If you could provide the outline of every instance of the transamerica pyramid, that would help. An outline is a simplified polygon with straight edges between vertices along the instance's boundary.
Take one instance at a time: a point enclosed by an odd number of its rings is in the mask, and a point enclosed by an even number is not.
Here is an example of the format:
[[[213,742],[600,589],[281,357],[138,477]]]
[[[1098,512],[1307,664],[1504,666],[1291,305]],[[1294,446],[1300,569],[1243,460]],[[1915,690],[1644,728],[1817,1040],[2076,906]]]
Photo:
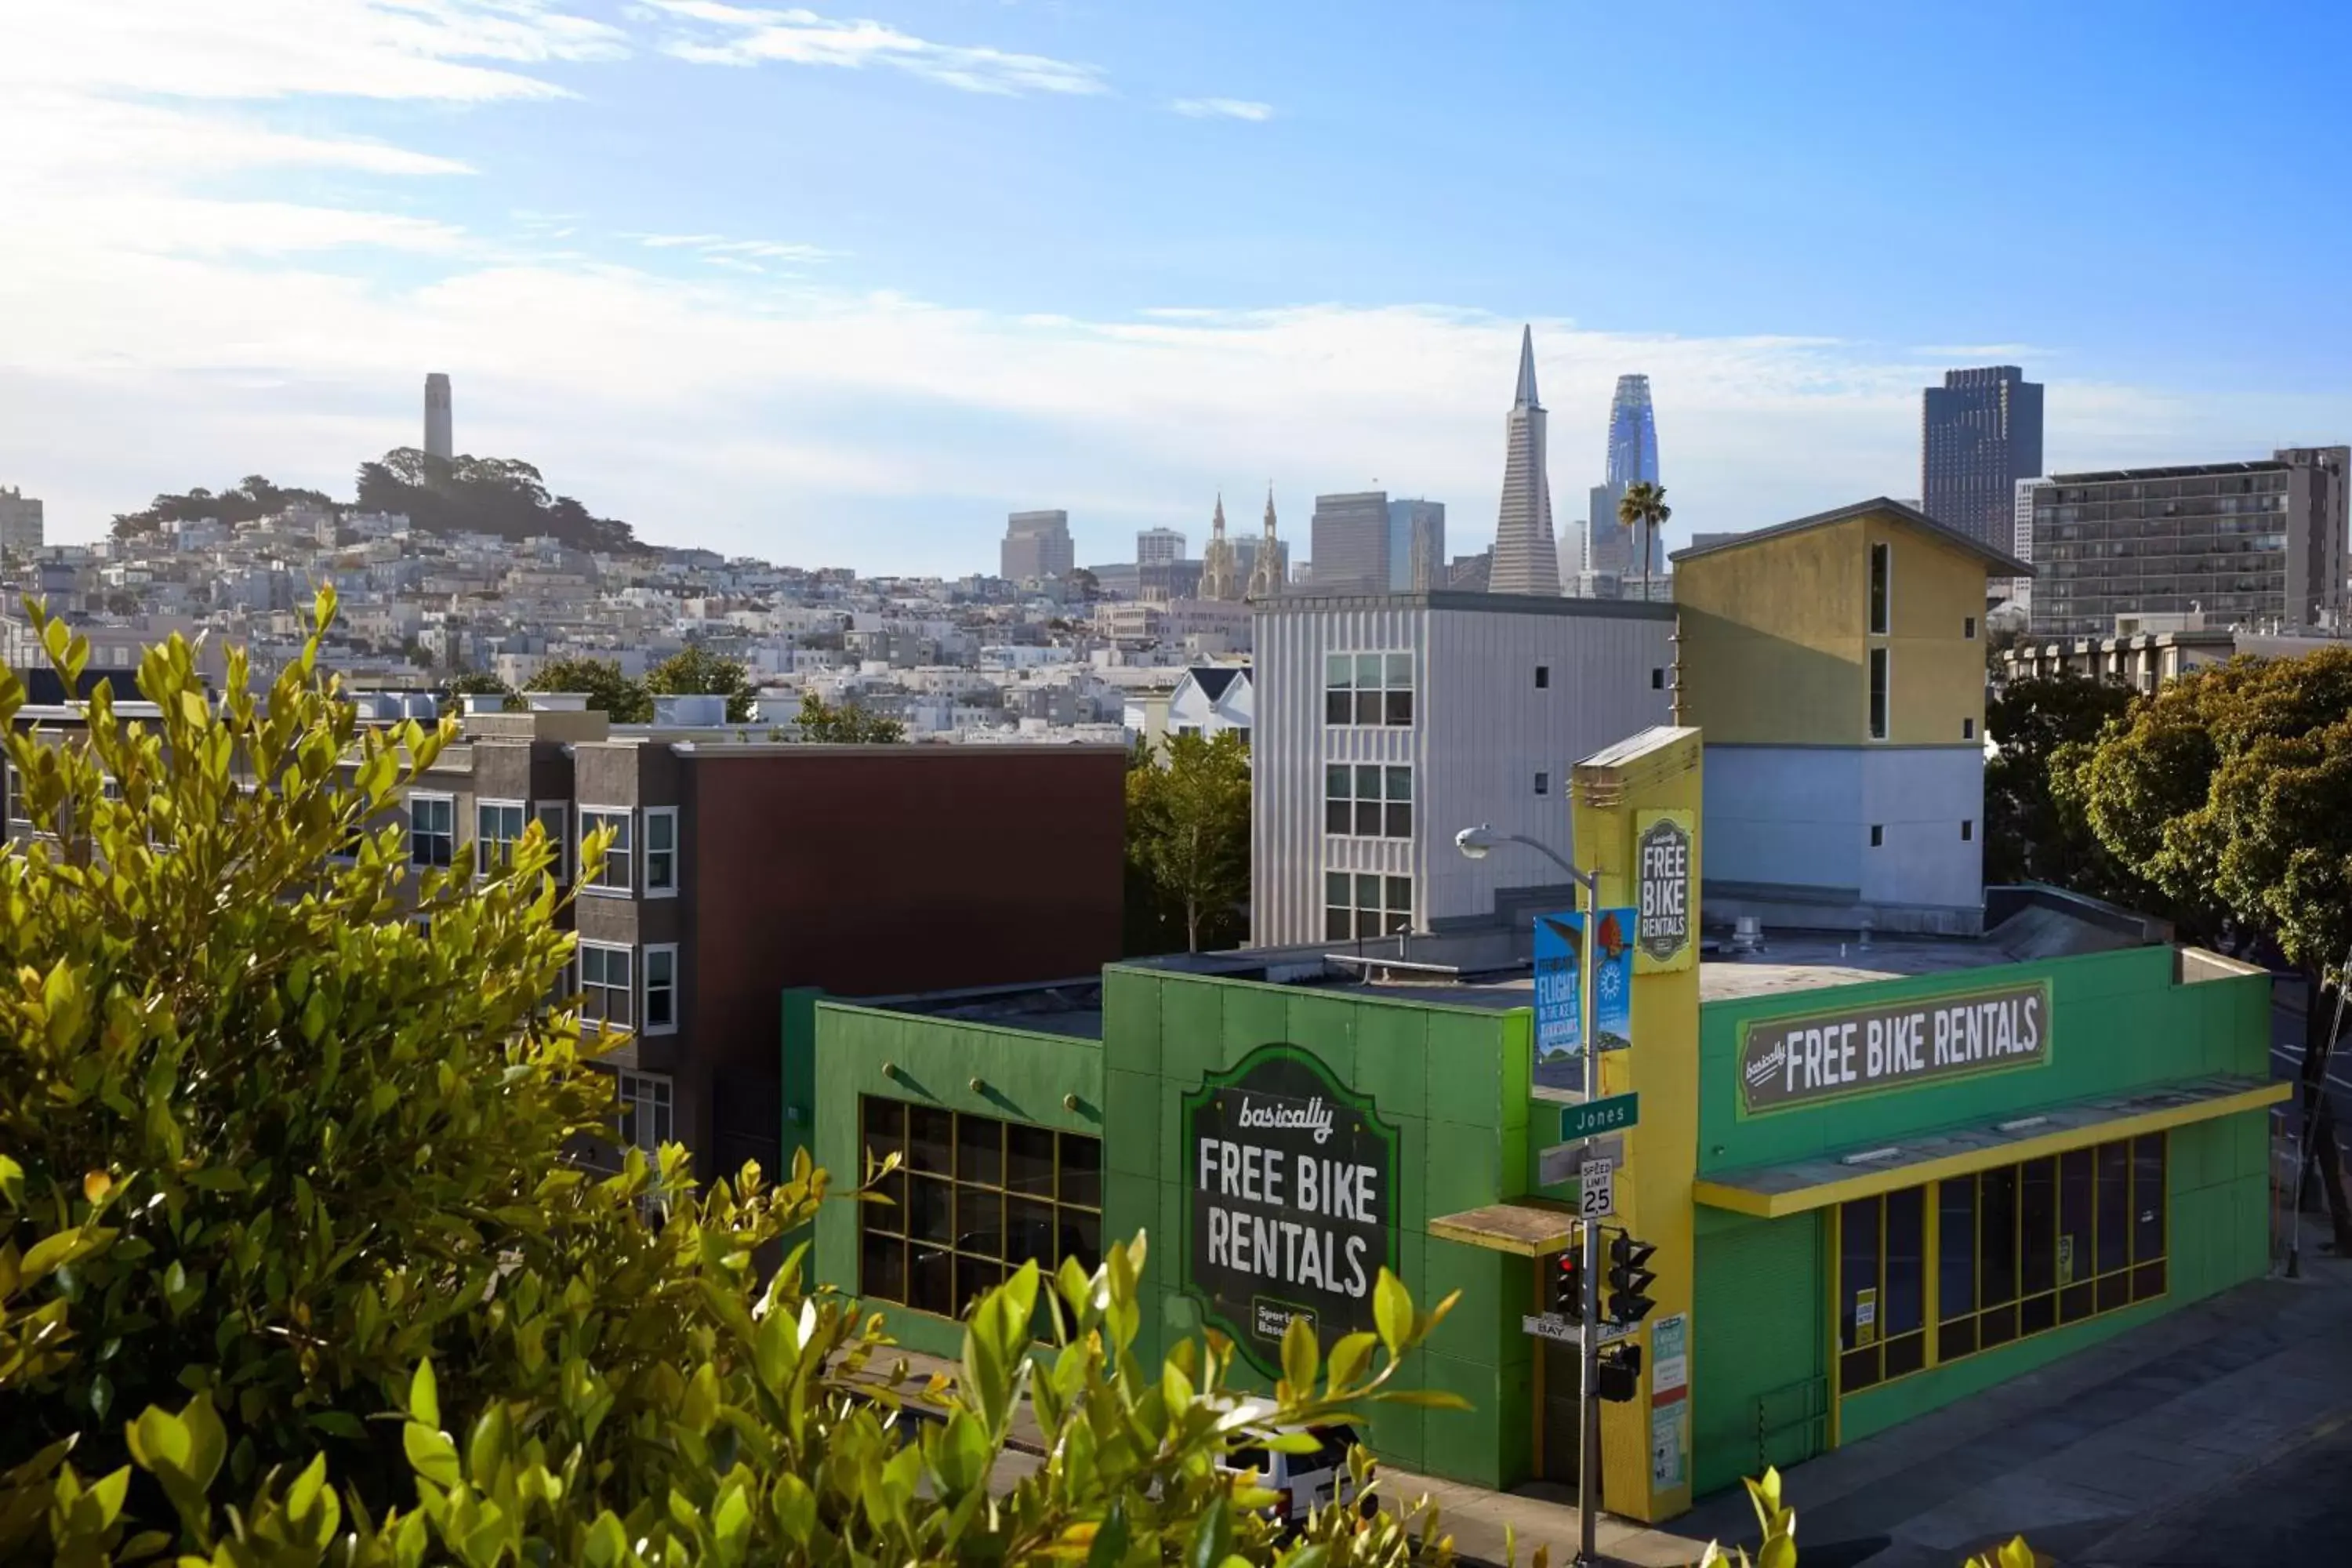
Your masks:
[[[1561,591],[1549,487],[1546,434],[1547,415],[1538,399],[1530,327],[1524,328],[1516,397],[1507,419],[1507,461],[1489,584],[1492,593],[1558,596]]]

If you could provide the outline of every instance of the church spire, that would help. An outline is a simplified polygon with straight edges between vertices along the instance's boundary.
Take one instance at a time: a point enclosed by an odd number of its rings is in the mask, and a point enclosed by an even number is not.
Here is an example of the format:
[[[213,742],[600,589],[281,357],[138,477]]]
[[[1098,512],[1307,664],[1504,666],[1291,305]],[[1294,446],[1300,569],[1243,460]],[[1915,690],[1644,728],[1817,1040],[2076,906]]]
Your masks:
[[[1278,596],[1282,591],[1286,576],[1283,549],[1277,538],[1276,510],[1272,488],[1269,482],[1262,537],[1257,548],[1249,580],[1247,597],[1254,600]]]
[[[1197,593],[1202,600],[1236,601],[1242,597],[1244,586],[1239,568],[1237,550],[1228,538],[1220,489],[1213,517],[1212,536],[1203,552],[1202,580]]]

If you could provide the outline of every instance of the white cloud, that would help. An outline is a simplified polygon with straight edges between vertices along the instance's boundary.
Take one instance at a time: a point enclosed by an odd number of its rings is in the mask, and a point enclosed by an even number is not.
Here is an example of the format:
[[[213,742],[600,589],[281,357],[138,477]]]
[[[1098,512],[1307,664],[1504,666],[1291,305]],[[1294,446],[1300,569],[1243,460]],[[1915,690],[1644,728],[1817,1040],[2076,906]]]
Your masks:
[[[611,26],[534,0],[70,0],[64,4],[12,5],[0,62],[0,85],[149,93],[185,99],[257,100],[304,94],[468,101],[555,96],[561,88],[509,67],[611,58],[625,51],[622,35]]]
[[[981,46],[947,45],[919,38],[877,20],[835,20],[803,9],[779,10],[741,6],[713,0],[649,0],[654,7],[681,26],[661,45],[665,52],[690,63],[738,66],[780,63],[857,69],[879,65],[966,91],[1006,96],[1101,93],[1109,90],[1102,72],[1093,66]]]
[[[1274,117],[1274,108],[1268,103],[1226,98],[1188,98],[1175,100],[1171,106],[1178,114],[1196,118],[1227,118],[1255,122],[1263,122]]]
[[[784,264],[808,264],[834,258],[835,253],[812,245],[762,240],[733,239],[719,235],[633,233],[621,236],[651,249],[688,249],[709,259],[761,260]]]

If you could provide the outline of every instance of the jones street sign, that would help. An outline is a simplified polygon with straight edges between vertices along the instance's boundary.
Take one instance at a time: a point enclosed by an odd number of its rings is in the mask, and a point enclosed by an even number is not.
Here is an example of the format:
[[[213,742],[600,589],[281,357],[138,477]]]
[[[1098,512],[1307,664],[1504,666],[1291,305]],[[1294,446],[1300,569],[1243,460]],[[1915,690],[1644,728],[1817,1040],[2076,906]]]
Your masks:
[[[1631,1128],[1638,1122],[1638,1092],[1628,1092],[1586,1102],[1561,1106],[1561,1141],[1571,1142],[1610,1131]]]

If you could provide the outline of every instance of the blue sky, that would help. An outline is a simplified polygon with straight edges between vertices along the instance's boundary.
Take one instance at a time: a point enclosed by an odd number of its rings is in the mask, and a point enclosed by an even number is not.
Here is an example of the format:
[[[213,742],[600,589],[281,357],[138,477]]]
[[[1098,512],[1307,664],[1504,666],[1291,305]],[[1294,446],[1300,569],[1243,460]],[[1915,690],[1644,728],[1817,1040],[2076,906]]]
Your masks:
[[[454,374],[461,447],[538,460],[555,484],[655,538],[882,572],[983,569],[1007,509],[1068,506],[1085,560],[1124,558],[1134,529],[1164,522],[1200,537],[1219,489],[1253,519],[1265,483],[1301,537],[1315,491],[1381,486],[1445,500],[1457,552],[1490,539],[1518,322],[1535,321],[1560,513],[1598,477],[1609,387],[1621,371],[1653,376],[1675,535],[1764,523],[1874,493],[1916,493],[1916,388],[1947,364],[2015,360],[2049,384],[2053,467],[2254,456],[2279,443],[2352,440],[2352,322],[2341,168],[2352,138],[2336,68],[2352,45],[2352,9],[2333,5],[1450,3],[1446,5],[865,0],[806,10],[717,0],[0,0],[0,196],[23,243],[0,250],[0,476],[49,500],[53,538],[89,537],[154,490],[262,472],[346,490],[356,462],[414,436],[422,374]]]

